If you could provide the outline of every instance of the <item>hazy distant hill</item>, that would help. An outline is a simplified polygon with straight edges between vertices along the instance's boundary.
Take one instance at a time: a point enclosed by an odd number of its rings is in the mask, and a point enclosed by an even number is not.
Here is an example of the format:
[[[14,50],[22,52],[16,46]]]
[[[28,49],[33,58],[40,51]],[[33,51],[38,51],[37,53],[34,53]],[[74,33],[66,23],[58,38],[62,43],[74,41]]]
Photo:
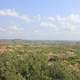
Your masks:
[[[62,41],[58,40],[29,40],[15,39],[0,39],[0,44],[39,44],[44,45],[45,44],[50,45],[48,44],[53,45],[55,44],[56,45],[80,45],[80,41],[73,41],[61,40]]]

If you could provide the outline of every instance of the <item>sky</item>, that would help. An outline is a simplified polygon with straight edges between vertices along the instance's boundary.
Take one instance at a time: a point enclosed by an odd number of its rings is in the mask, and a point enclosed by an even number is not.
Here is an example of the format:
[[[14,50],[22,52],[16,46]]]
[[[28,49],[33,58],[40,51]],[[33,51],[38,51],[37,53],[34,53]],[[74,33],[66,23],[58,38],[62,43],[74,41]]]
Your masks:
[[[80,0],[0,0],[0,39],[18,39],[35,40],[80,40],[80,9]]]

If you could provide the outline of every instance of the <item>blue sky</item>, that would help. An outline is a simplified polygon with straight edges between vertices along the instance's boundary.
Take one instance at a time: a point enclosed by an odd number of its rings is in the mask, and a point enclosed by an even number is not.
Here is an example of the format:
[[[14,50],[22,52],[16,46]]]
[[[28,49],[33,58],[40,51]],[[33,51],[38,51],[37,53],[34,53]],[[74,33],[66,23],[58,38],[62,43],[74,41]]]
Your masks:
[[[37,40],[80,40],[79,36],[80,34],[80,0],[0,0],[0,39],[16,39],[14,38],[20,39],[18,38],[22,39]]]

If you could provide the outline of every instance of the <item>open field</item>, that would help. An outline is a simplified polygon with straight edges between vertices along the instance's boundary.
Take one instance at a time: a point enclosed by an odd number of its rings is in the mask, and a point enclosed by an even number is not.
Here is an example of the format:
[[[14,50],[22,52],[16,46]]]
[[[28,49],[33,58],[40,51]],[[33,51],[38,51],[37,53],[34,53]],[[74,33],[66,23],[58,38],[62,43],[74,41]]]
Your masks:
[[[54,42],[56,43],[49,42],[45,42],[47,41],[43,42],[39,41],[40,42],[28,42],[24,44],[15,43],[9,44],[5,44],[1,43],[0,46],[0,80],[80,80],[80,43],[78,42]]]

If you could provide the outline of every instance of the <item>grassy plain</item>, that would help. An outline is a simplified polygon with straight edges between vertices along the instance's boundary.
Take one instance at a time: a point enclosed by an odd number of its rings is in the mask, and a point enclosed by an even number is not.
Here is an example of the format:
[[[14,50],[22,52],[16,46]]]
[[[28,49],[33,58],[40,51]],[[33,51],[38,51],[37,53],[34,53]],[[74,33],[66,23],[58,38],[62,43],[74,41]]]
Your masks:
[[[51,44],[47,43],[43,43],[39,42],[41,43],[35,43],[19,44],[0,44],[0,80],[80,80],[80,45],[77,43],[73,43],[75,44],[71,43],[70,44],[68,43],[53,43],[55,44],[49,43]]]

